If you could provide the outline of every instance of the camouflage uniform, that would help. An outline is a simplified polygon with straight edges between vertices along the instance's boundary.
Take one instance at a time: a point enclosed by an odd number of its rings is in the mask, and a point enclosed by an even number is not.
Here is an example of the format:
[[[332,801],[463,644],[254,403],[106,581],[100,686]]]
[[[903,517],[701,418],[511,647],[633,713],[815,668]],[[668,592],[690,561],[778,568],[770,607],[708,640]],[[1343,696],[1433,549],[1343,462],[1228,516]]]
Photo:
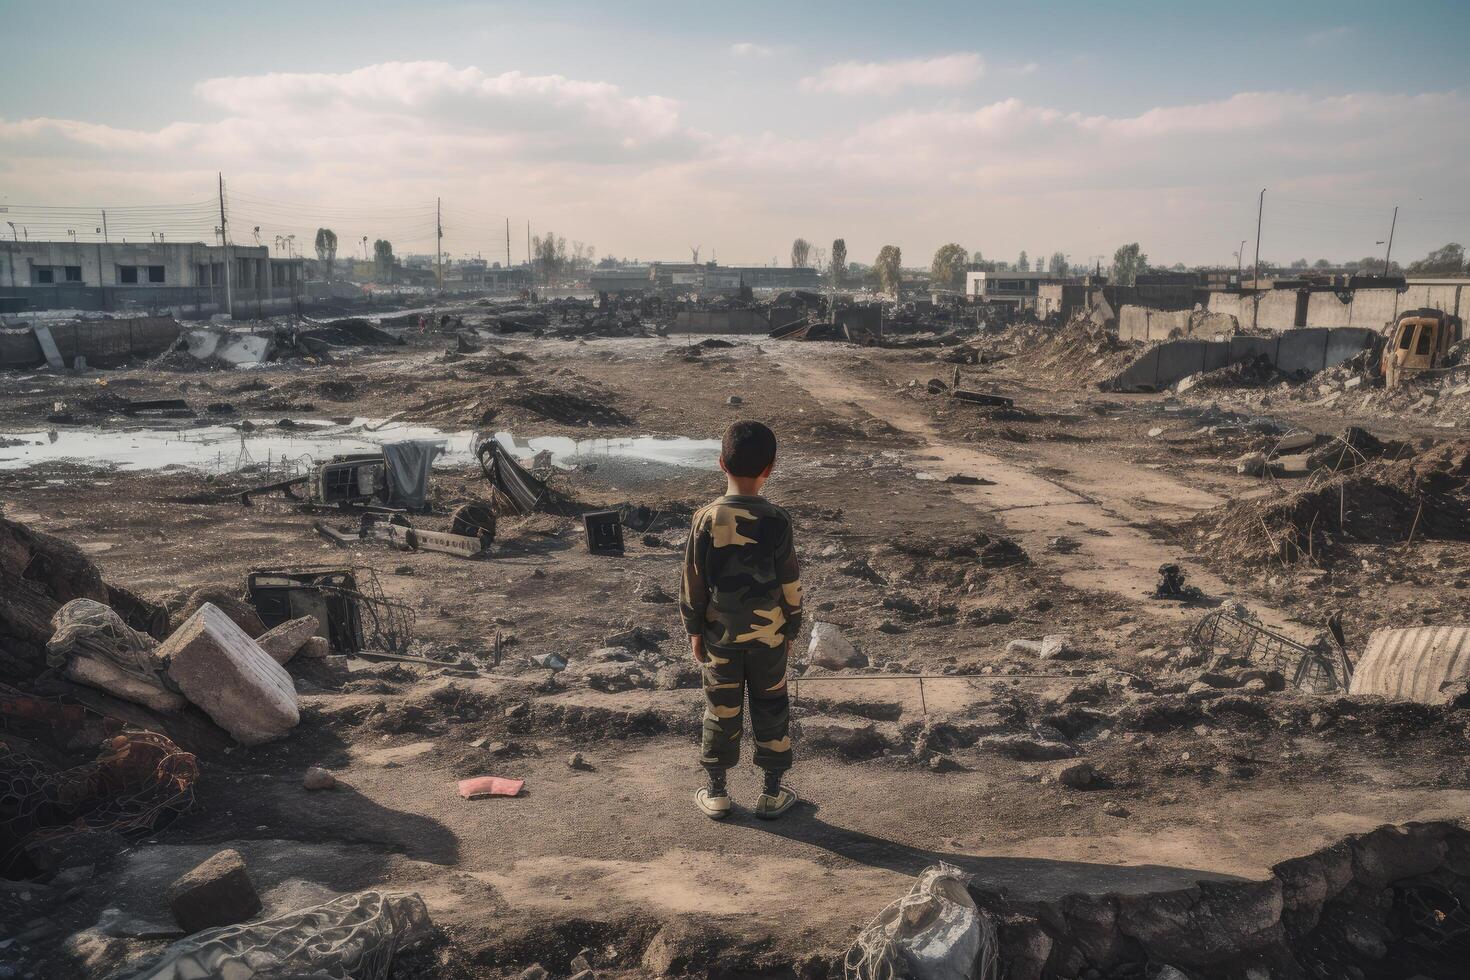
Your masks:
[[[727,768],[738,762],[745,692],[748,687],[755,746],[753,761],[761,768],[783,772],[791,766],[788,699],[786,684],[787,651],[801,624],[801,589],[790,515],[761,496],[726,495],[695,513],[687,546],[681,594],[681,611],[689,636],[702,635],[707,660],[702,674],[707,703],[704,715],[701,763],[708,768]]]

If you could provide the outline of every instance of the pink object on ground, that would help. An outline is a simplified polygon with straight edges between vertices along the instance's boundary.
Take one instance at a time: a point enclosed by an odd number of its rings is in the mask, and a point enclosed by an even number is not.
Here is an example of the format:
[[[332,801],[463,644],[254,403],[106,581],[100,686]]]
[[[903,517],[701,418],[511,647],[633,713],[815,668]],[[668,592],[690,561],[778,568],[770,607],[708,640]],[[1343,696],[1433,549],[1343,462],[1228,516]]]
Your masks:
[[[513,797],[519,794],[524,785],[524,780],[487,776],[460,780],[458,784],[459,794],[466,799],[474,799],[492,796],[504,796]]]

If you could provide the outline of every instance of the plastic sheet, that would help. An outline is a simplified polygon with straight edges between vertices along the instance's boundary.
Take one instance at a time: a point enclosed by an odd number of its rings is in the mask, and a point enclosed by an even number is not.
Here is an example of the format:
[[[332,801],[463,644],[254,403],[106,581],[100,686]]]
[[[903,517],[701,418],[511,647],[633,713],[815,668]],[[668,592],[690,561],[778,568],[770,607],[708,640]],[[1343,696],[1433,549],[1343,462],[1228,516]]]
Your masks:
[[[131,980],[230,980],[305,975],[343,980],[387,980],[396,954],[426,937],[433,928],[426,906],[418,894],[366,891],[342,896],[326,903],[255,921],[206,930],[170,945],[158,960],[133,975]]]

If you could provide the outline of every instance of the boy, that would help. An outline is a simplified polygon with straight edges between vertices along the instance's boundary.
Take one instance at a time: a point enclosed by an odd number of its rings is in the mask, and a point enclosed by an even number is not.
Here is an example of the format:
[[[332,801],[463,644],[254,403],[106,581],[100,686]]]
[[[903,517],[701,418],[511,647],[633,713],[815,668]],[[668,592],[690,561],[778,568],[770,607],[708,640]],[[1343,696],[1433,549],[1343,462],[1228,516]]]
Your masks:
[[[792,759],[786,681],[787,653],[801,623],[801,589],[790,515],[759,495],[776,459],[776,438],[769,428],[757,421],[735,421],[723,435],[720,465],[727,477],[727,494],[695,513],[686,552],[681,593],[681,610],[695,660],[701,665],[707,705],[704,715],[701,762],[708,774],[708,787],[697,791],[696,804],[711,819],[724,819],[732,807],[726,787],[726,770],[739,761],[743,705],[748,688],[755,747],[752,759],[764,772],[764,786],[754,811],[762,819],[778,818],[797,802],[797,795],[780,781]]]

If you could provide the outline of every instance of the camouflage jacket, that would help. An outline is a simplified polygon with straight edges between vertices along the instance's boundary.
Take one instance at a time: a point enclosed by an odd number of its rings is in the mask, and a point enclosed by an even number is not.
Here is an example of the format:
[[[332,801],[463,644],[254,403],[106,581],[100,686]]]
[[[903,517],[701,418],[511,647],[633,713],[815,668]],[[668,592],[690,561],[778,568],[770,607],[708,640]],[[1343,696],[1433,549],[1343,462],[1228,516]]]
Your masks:
[[[695,513],[686,549],[681,595],[681,612],[689,635],[703,635],[708,646],[725,649],[776,649],[797,635],[801,616],[801,588],[791,518],[784,510],[759,496],[725,495]]]

